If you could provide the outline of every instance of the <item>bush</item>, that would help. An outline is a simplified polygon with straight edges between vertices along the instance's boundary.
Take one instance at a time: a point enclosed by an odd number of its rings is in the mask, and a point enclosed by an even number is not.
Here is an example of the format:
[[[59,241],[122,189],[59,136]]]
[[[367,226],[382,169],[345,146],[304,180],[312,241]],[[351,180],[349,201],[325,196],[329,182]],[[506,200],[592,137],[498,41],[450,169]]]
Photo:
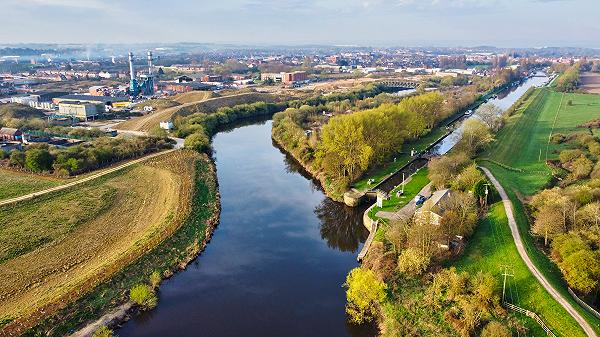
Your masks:
[[[104,325],[99,328],[93,333],[92,337],[117,337],[111,329],[110,329],[105,325]]]
[[[482,331],[481,336],[482,337],[511,337],[512,335],[510,329],[503,324],[499,322],[495,321],[490,321],[485,327]]]
[[[398,270],[403,273],[409,276],[418,276],[422,274],[426,271],[429,266],[430,260],[430,256],[424,254],[418,250],[413,248],[408,248],[401,253],[398,259]]]
[[[158,300],[154,292],[148,285],[143,284],[139,284],[132,287],[130,291],[130,300],[140,306],[144,309],[150,309],[154,308],[157,304]]]
[[[196,151],[201,152],[206,152],[210,147],[210,141],[207,135],[203,131],[199,131],[188,136],[185,140],[184,145],[186,148],[190,148]]]
[[[162,278],[160,272],[156,271],[155,271],[149,276],[150,285],[152,288],[153,289],[157,289],[160,284],[162,280]]]

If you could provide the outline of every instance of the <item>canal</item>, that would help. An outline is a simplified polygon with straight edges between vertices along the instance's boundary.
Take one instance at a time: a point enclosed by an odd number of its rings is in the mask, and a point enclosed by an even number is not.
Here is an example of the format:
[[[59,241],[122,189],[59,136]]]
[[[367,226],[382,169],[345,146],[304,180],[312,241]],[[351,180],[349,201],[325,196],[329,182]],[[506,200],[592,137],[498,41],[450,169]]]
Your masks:
[[[345,290],[342,286],[348,271],[357,266],[356,256],[368,233],[362,224],[362,209],[346,207],[327,198],[316,184],[288,157],[271,143],[271,121],[259,121],[254,124],[230,129],[217,134],[213,141],[222,206],[221,220],[206,251],[183,272],[179,273],[161,285],[159,305],[156,309],[136,316],[116,332],[120,337],[191,336],[372,336],[376,334],[373,327],[356,327],[347,323],[344,310]]]

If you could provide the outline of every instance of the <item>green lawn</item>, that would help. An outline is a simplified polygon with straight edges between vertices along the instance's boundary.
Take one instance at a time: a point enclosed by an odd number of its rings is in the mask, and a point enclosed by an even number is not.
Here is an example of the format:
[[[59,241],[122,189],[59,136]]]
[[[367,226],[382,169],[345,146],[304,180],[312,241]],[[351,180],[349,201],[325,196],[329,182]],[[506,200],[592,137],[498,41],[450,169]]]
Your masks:
[[[424,151],[429,145],[444,135],[447,131],[444,125],[435,128],[426,135],[412,142],[409,142],[403,145],[401,152],[396,156],[396,160],[385,164],[373,169],[366,173],[362,179],[354,183],[353,187],[361,191],[366,191],[384,179],[391,174],[395,172],[408,163],[413,159],[410,155],[411,150],[414,149],[418,152]],[[373,179],[374,183],[371,185],[367,184],[369,179]]]
[[[393,190],[390,194],[390,198],[383,201],[383,207],[374,207],[369,212],[369,218],[376,219],[375,214],[379,211],[394,211],[399,209],[409,203],[430,181],[428,177],[428,172],[427,168],[422,168],[414,174],[404,188],[404,194],[398,198],[396,195],[396,191],[401,190],[402,187],[400,186]]]
[[[500,131],[494,144],[479,160],[480,165],[489,168],[506,190],[514,206],[517,224],[529,256],[552,285],[582,313],[588,322],[600,333],[600,320],[589,314],[574,301],[567,292],[566,285],[558,268],[536,245],[536,239],[530,234],[528,220],[520,198],[525,198],[544,188],[551,177],[551,172],[545,163],[546,159],[556,158],[562,146],[548,142],[550,134],[557,133],[567,134],[587,131],[576,126],[593,119],[600,118],[600,95],[580,94],[566,94],[555,92],[549,89],[538,89],[525,104],[523,109],[510,118],[505,127]]]
[[[533,276],[520,257],[514,244],[503,205],[499,202],[492,205],[486,217],[480,222],[463,255],[460,259],[450,263],[460,271],[465,271],[472,274],[482,271],[492,273],[501,287],[503,278],[503,266],[510,266],[509,272],[515,276],[507,278],[506,297],[507,301],[537,313],[550,328],[559,336],[585,336],[584,332],[579,328],[576,322],[543,288]],[[526,320],[526,324],[533,331],[530,335],[541,336],[545,334],[539,325],[532,320]],[[521,319],[525,316],[518,315]]]
[[[64,182],[59,179],[44,177],[23,173],[0,169],[0,200],[16,197],[60,185]]]

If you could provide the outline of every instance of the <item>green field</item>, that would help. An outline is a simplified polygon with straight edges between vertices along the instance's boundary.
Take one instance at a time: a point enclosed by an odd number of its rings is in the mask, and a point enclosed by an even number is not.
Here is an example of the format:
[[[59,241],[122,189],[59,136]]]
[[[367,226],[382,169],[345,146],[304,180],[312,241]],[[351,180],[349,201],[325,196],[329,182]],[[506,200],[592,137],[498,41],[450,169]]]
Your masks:
[[[29,174],[0,169],[0,200],[16,197],[60,185],[64,182],[59,179],[37,176]]]
[[[396,195],[396,191],[400,190],[401,186],[395,189],[390,193],[390,198],[383,201],[383,207],[373,207],[369,212],[369,218],[376,219],[375,214],[380,211],[388,211],[390,212],[398,210],[407,204],[429,183],[428,172],[427,168],[424,168],[417,171],[411,178],[404,188],[404,194],[398,198]]]
[[[491,272],[496,278],[498,285],[502,285],[504,266],[509,266],[509,273],[515,276],[507,278],[506,300],[521,307],[537,313],[550,328],[559,336],[585,336],[584,332],[579,328],[576,322],[541,286],[531,273],[519,255],[513,241],[502,202],[498,202],[492,205],[486,217],[479,224],[464,253],[460,259],[449,264],[455,266],[460,271],[465,271],[472,275],[480,271]],[[532,330],[532,335],[541,336],[546,335],[539,325],[532,320],[526,320],[528,328]],[[521,318],[525,317],[517,314]]]
[[[600,320],[591,315],[578,305],[568,294],[566,285],[558,268],[536,245],[536,239],[530,235],[528,220],[521,200],[534,194],[545,187],[551,178],[551,172],[546,163],[546,159],[558,158],[558,153],[563,146],[549,142],[550,135],[558,133],[569,134],[588,131],[576,126],[593,119],[600,118],[600,96],[587,94],[566,94],[555,92],[549,89],[538,89],[525,103],[523,108],[510,118],[505,127],[498,133],[496,141],[490,149],[479,158],[479,164],[489,168],[505,189],[514,206],[516,220],[529,256],[551,284],[577,309],[596,330],[600,333]]]

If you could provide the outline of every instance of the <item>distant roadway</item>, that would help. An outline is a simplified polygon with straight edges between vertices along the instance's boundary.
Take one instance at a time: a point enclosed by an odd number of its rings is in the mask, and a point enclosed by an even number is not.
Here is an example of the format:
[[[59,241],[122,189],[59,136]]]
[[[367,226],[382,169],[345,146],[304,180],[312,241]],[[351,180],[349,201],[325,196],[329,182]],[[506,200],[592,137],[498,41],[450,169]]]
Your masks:
[[[512,204],[507,194],[501,185],[489,170],[482,166],[481,168],[497,190],[502,198],[510,229],[519,254],[529,269],[539,282],[558,303],[562,305],[565,310],[576,320],[588,336],[593,337],[598,337],[590,325],[556,289],[551,285],[533,263],[527,254],[518,229],[514,216]]]

